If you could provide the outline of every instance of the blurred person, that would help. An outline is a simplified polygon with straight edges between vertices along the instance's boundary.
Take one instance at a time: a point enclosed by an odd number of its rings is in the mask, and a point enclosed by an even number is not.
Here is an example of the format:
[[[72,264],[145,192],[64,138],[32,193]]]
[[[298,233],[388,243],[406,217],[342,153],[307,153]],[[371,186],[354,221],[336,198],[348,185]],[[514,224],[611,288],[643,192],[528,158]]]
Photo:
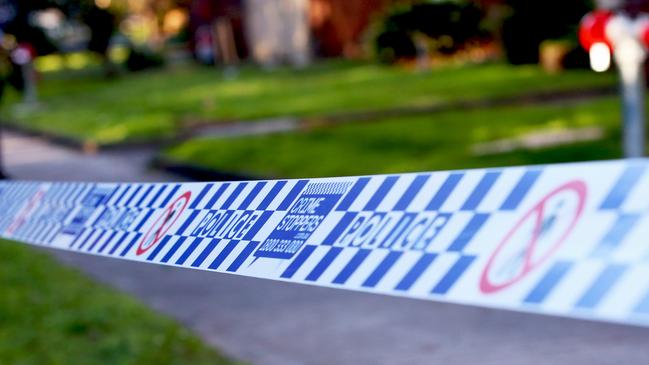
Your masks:
[[[5,47],[6,41],[5,35],[0,29],[0,104],[3,99],[5,89],[5,85],[7,84],[10,76],[12,72],[12,65],[10,59],[10,50]],[[2,127],[1,123],[4,118],[0,117],[0,180],[6,179],[8,177],[4,172],[4,165],[2,157]]]
[[[25,103],[32,103],[36,102],[36,92],[35,88],[36,76],[36,70],[31,66],[36,54],[36,50],[28,43],[17,44],[15,36],[5,33],[0,30],[0,102],[7,86],[10,86],[23,95],[23,99]]]

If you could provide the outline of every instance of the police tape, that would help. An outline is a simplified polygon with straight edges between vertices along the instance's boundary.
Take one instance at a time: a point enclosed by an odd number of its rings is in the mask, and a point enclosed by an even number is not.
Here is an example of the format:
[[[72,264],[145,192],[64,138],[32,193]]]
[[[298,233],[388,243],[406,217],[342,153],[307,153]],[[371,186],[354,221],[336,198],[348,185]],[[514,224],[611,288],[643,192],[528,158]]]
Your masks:
[[[98,183],[0,182],[0,235],[5,238],[60,249],[116,258],[345,289],[521,311],[649,326],[649,160],[620,161],[409,174],[311,179],[201,183]]]

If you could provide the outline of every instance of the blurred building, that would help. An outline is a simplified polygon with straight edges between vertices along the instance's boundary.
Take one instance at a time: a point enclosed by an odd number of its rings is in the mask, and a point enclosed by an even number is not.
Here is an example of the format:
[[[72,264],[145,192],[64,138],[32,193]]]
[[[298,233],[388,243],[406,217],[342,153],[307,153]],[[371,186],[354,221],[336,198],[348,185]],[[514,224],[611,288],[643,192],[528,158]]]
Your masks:
[[[254,59],[259,63],[270,66],[283,63],[288,63],[298,66],[306,65],[311,58],[309,19],[308,15],[310,0],[245,0],[245,23],[249,48]]]
[[[191,41],[195,46],[215,44],[213,57],[217,60],[222,60],[222,55],[217,54],[220,49],[235,48],[238,58],[246,58],[250,57],[261,64],[272,65],[283,63],[303,65],[315,56],[326,57],[335,57],[339,56],[356,57],[361,54],[363,35],[373,18],[395,0],[193,0],[190,11],[190,29],[195,38]],[[229,34],[217,34],[225,32]]]

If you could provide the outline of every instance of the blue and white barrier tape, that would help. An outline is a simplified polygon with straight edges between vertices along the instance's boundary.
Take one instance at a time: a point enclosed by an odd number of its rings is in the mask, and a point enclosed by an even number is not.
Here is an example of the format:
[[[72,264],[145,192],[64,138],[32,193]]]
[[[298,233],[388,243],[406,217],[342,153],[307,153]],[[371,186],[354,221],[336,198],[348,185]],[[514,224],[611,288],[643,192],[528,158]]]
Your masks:
[[[125,259],[345,289],[490,307],[649,326],[649,160],[636,160],[463,171],[317,179],[205,183],[68,183],[0,182],[0,235],[5,238],[55,248]]]

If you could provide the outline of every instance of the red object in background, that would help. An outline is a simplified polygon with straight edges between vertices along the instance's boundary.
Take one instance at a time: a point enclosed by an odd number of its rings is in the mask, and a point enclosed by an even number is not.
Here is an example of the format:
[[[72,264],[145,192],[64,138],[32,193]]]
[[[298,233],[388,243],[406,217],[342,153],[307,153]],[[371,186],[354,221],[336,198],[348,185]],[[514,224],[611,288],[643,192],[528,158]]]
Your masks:
[[[315,42],[317,55],[331,57],[344,56],[354,58],[362,55],[363,35],[373,18],[384,12],[393,1],[389,0],[309,0],[309,13],[310,25]]]
[[[13,62],[21,66],[30,63],[35,58],[37,54],[35,48],[31,45],[27,43],[20,43],[11,53],[11,58]]]
[[[649,48],[649,19],[643,19],[642,25],[639,31],[640,34],[638,34],[639,37],[645,47]]]
[[[612,50],[612,46],[606,36],[606,25],[613,15],[612,11],[602,10],[596,10],[586,15],[581,21],[579,31],[579,39],[580,43],[585,50],[589,51],[592,45],[596,43],[605,43]]]

